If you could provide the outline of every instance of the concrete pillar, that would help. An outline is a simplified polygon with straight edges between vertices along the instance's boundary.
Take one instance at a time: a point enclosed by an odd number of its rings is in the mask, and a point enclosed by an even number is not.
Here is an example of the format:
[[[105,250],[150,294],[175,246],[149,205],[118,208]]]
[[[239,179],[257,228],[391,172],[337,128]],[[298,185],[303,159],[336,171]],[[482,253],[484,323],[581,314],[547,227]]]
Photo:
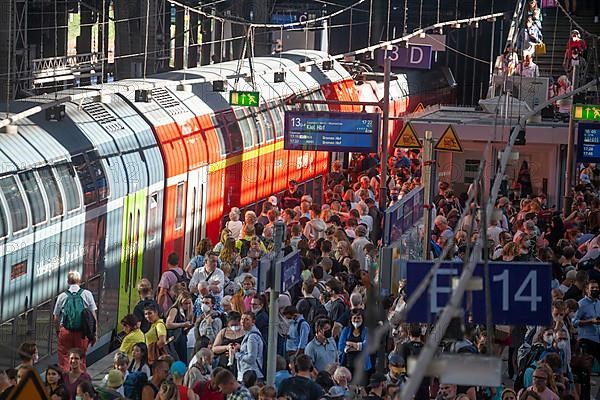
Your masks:
[[[183,69],[184,61],[184,52],[185,34],[186,36],[185,27],[185,13],[184,8],[180,7],[176,7],[175,33],[175,37],[174,66],[177,71]]]
[[[199,14],[190,11],[190,26],[189,43],[188,64],[188,68],[193,68],[197,66],[199,57],[200,46],[198,43],[199,19]]]

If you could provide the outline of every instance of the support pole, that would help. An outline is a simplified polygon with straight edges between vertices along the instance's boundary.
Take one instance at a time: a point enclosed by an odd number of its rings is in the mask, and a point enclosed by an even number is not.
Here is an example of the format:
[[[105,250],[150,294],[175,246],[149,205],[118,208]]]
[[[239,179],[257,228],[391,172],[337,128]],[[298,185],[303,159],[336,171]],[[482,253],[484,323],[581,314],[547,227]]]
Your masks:
[[[283,242],[286,226],[282,221],[277,221],[274,226],[274,242],[273,257],[271,261],[271,269],[274,270],[274,281],[270,291],[269,306],[269,321],[267,356],[267,365],[266,376],[268,385],[273,385],[276,372],[277,344],[277,335],[279,318],[278,305],[278,300],[282,277],[282,270],[278,268],[277,263],[280,258],[280,253],[283,246]]]
[[[479,194],[480,198],[481,222],[482,226],[480,230],[483,234],[483,252],[484,274],[485,303],[486,315],[486,324],[487,340],[488,354],[493,354],[494,335],[492,306],[491,301],[491,287],[489,261],[489,247],[487,235],[487,211],[485,195],[485,177],[480,182],[480,187],[481,189]],[[485,166],[485,159],[484,161],[483,160]]]
[[[571,186],[573,182],[573,172],[574,167],[573,162],[574,145],[575,135],[575,123],[572,114],[569,121],[569,133],[567,151],[566,172],[564,194],[563,214],[566,218],[569,214],[570,216],[573,199],[571,192]],[[572,88],[576,90],[577,82],[576,83],[577,73],[578,66],[573,64],[572,79]]]
[[[389,98],[391,74],[391,59],[386,55],[384,65],[384,92],[380,107],[382,108],[383,114],[382,130],[381,161],[380,159],[381,167],[380,196],[379,197],[379,207],[382,212],[385,211],[387,203],[387,183],[388,169],[387,164],[388,156],[389,110]]]
[[[422,183],[424,188],[424,204],[426,208],[424,211],[424,236],[423,240],[424,258],[427,260],[431,258],[431,241],[432,217],[432,190],[431,186],[433,165],[432,166],[433,150],[433,140],[431,131],[425,131],[425,139],[423,145],[424,146]]]

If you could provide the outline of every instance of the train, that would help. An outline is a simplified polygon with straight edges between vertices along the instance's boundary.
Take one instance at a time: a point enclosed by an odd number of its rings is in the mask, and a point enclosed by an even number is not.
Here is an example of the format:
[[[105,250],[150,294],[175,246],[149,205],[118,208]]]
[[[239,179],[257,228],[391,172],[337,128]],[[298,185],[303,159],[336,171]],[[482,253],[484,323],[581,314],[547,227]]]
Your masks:
[[[67,272],[78,270],[98,303],[99,340],[89,351],[90,362],[107,353],[120,319],[138,303],[136,284],[142,276],[156,283],[171,251],[179,253],[183,264],[193,257],[196,243],[205,236],[216,242],[225,216],[233,205],[243,210],[260,210],[264,200],[285,190],[289,180],[297,180],[304,192],[320,200],[333,155],[316,151],[288,151],[283,148],[284,114],[291,97],[316,100],[369,101],[381,98],[384,88],[380,79],[359,79],[326,53],[308,50],[296,50],[243,62],[226,62],[109,83],[14,101],[4,107],[5,112],[16,113],[53,102],[59,97],[96,92],[100,96],[85,96],[16,121],[11,129],[0,135],[0,261],[2,265],[0,315],[0,369],[15,365],[18,358],[14,350],[22,340],[36,341],[41,360],[51,360],[57,348],[52,321],[54,298],[67,287]],[[419,75],[396,73],[390,88],[390,115],[397,117],[413,111],[417,104],[450,103],[456,98],[448,70],[435,70]],[[260,99],[257,107],[231,107],[228,91],[258,91]],[[362,112],[362,107],[355,105],[303,104],[305,110]],[[390,144],[394,141],[402,122],[395,120],[390,125]]]

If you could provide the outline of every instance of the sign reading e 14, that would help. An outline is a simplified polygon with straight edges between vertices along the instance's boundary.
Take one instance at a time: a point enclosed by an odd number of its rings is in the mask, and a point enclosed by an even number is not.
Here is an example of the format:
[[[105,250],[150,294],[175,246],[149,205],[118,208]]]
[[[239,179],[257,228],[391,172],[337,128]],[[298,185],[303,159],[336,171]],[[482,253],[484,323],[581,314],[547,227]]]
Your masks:
[[[490,262],[492,313],[494,324],[517,325],[524,324],[545,326],[550,323],[551,287],[551,268],[549,264],[537,263],[512,263]],[[428,293],[423,294],[408,314],[408,322],[434,322],[438,314],[448,302],[452,291],[452,282],[461,275],[463,268],[463,263],[443,263],[432,280]],[[484,289],[465,293],[463,300],[463,307],[467,313],[471,313],[476,323],[486,323],[485,296]],[[408,262],[407,267],[407,293],[413,291],[425,277],[431,268],[434,262]],[[483,279],[483,264],[477,264],[472,277]]]

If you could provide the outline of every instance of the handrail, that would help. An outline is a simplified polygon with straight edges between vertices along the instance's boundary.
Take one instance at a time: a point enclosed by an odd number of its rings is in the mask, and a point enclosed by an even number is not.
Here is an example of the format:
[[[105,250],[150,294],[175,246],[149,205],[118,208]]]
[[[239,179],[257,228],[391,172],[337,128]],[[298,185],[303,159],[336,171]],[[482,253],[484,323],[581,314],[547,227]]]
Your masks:
[[[511,24],[508,33],[504,49],[510,42],[515,50],[517,43],[518,37],[522,21],[523,21],[523,15],[525,8],[526,0],[517,0],[514,13],[511,20]]]

